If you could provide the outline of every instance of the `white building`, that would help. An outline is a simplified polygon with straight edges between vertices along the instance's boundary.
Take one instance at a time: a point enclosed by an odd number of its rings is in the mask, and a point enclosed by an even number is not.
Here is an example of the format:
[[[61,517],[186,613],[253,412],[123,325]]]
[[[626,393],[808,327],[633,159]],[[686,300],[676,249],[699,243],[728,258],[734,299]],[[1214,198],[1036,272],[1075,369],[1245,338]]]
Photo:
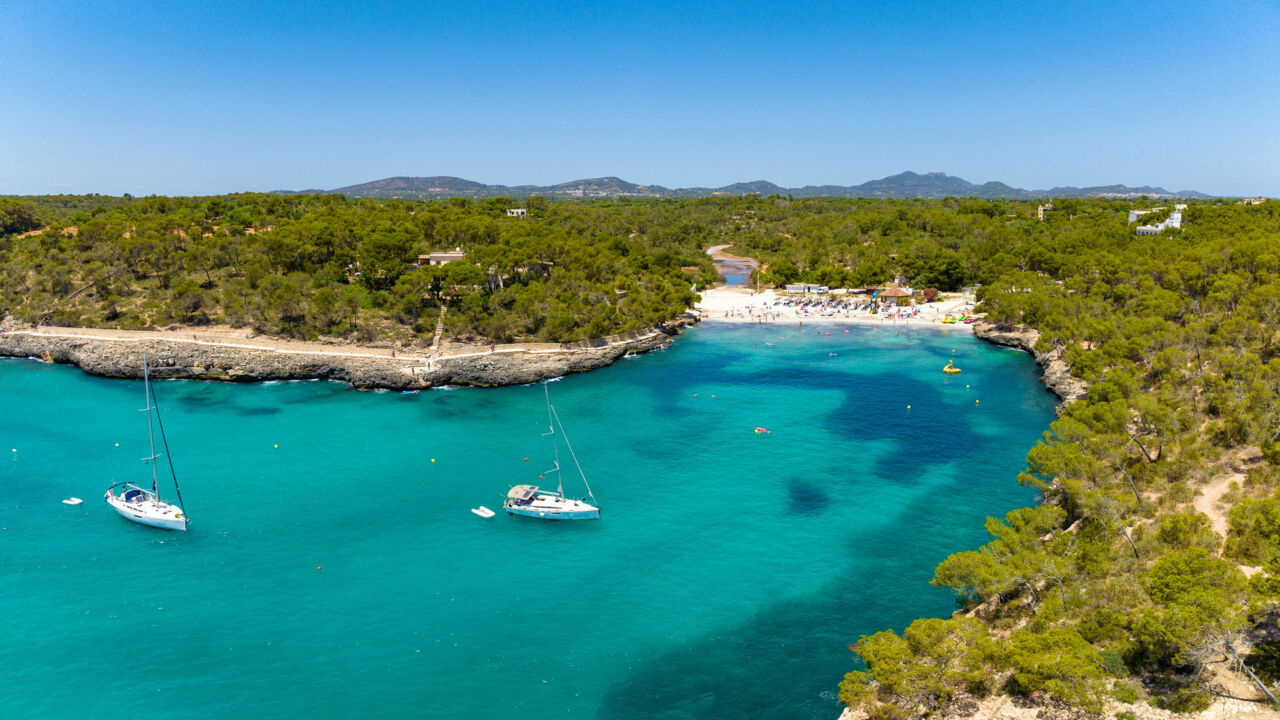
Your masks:
[[[787,284],[784,290],[788,293],[799,294],[827,294],[829,291],[829,287],[804,283]]]
[[[506,211],[508,217],[524,218],[527,214],[527,210],[524,208],[511,208]]]
[[[443,265],[449,262],[465,258],[465,253],[458,247],[453,251],[432,252],[428,255],[420,255],[418,258],[418,265]]]
[[[1170,227],[1175,228],[1181,228],[1182,214],[1180,211],[1173,211],[1166,220],[1156,224],[1139,226],[1136,230],[1137,234],[1142,235],[1158,235],[1165,229]]]

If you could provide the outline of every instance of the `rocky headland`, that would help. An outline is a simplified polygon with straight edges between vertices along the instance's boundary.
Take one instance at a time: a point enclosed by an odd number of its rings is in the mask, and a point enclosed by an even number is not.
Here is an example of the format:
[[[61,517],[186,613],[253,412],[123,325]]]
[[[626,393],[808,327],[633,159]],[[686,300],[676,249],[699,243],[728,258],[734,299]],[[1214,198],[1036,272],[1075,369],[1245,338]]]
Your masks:
[[[569,344],[522,344],[465,348],[460,352],[429,352],[358,345],[291,342],[259,337],[230,338],[191,328],[167,331],[128,331],[19,325],[8,320],[0,331],[0,356],[27,357],[74,365],[91,374],[119,378],[141,378],[144,352],[154,377],[242,382],[317,379],[345,382],[356,388],[415,389],[447,385],[487,387],[528,383],[605,366],[626,355],[663,348],[678,331],[677,324],[612,338]]]
[[[1020,349],[1032,354],[1043,373],[1042,380],[1048,389],[1057,395],[1062,401],[1060,408],[1087,396],[1087,382],[1072,375],[1068,365],[1062,357],[1062,351],[1058,349],[1046,350],[1038,350],[1036,346],[1040,336],[1039,331],[1021,325],[1000,325],[981,320],[972,324],[975,336],[992,343]]]

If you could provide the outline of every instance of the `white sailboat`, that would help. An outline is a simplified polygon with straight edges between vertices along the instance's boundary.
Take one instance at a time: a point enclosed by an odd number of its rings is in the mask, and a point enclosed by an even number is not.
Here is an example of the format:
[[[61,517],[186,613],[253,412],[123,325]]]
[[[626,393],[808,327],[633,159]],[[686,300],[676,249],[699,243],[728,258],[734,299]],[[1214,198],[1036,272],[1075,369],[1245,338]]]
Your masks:
[[[549,420],[549,432],[545,434],[552,436],[553,451],[555,456],[555,467],[544,474],[555,472],[557,479],[556,491],[542,490],[536,485],[518,485],[511,488],[503,507],[509,514],[549,520],[576,520],[599,519],[600,513],[593,495],[553,406],[550,402],[547,387],[544,382]],[[567,498],[564,493],[562,476],[558,456],[558,444],[555,438],[558,427],[587,491],[587,497],[582,499]]]
[[[154,399],[154,392],[149,383],[149,370],[144,352],[144,388],[147,404],[148,429],[151,453],[150,457],[141,459],[151,465],[153,478],[152,488],[148,490],[131,482],[116,483],[106,490],[104,501],[128,520],[148,526],[180,531],[186,531],[190,519],[186,516],[171,459],[169,465],[174,482],[178,505],[166,503],[160,497],[158,491],[158,474],[155,461],[161,456],[156,453],[154,442],[154,425],[159,424],[163,444],[167,455],[168,450],[158,406]],[[120,488],[118,496],[114,491]],[[155,424],[152,419],[154,409]]]

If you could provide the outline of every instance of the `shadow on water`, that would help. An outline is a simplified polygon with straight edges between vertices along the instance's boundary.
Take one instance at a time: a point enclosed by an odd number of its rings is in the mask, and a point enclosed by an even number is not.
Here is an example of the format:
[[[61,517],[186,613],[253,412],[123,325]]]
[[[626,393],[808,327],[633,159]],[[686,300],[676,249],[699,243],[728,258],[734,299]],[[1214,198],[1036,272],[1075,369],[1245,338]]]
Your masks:
[[[860,374],[811,367],[802,372],[755,372],[727,369],[738,356],[732,353],[707,353],[708,359],[679,374],[654,376],[650,381],[655,398],[655,412],[670,418],[685,417],[689,411],[679,403],[691,395],[694,388],[707,384],[722,387],[748,389],[756,393],[763,385],[782,396],[786,390],[835,390],[843,394],[841,404],[823,417],[811,420],[855,443],[890,441],[892,449],[864,470],[891,479],[901,478],[908,470],[917,475],[922,470],[948,461],[945,454],[930,455],[919,451],[921,445],[979,448],[993,440],[971,429],[969,406],[947,401],[939,386],[921,382],[918,373],[888,371]],[[918,410],[915,416],[906,414],[906,402],[900,398],[909,398]],[[903,442],[904,435],[910,437],[910,442]]]
[[[789,511],[794,514],[808,514],[817,512],[826,508],[830,501],[828,493],[821,488],[809,483],[794,479],[789,482],[788,490],[790,501]]]
[[[855,565],[818,594],[775,602],[740,624],[714,631],[647,661],[605,692],[597,716],[605,720],[639,720],[643,718],[664,718],[672,720],[719,720],[726,718],[773,720],[834,720],[842,709],[836,694],[843,673],[860,668],[857,658],[846,647],[860,636],[889,627],[900,628],[918,615],[945,616],[950,609],[947,592],[928,587],[933,562],[939,560],[936,540],[917,523],[909,520],[889,526],[875,537],[851,541],[850,553]],[[969,528],[967,534],[981,534],[980,528]],[[943,512],[940,508],[926,507],[919,510]]]
[[[245,406],[229,400],[229,393],[220,392],[221,388],[209,387],[193,389],[182,388],[176,393],[170,392],[176,402],[190,413],[197,414],[203,411],[230,411],[244,417],[275,415],[282,412],[281,408],[274,406]],[[172,389],[166,386],[167,391]]]
[[[846,536],[848,563],[820,593],[774,601],[745,621],[715,628],[656,657],[647,657],[606,691],[597,710],[603,720],[758,718],[762,720],[834,720],[842,709],[836,694],[842,674],[861,667],[846,645],[865,635],[890,627],[900,629],[917,616],[945,617],[955,608],[949,592],[929,586],[935,565],[955,550],[974,547],[987,539],[980,522],[948,523],[964,490],[944,482],[873,529],[851,528]],[[954,454],[921,452],[927,446],[963,447],[969,457],[981,457],[1009,439],[983,435],[970,428],[973,408],[946,396],[942,385],[921,382],[920,370],[907,367],[863,373],[844,372],[815,363],[800,372],[742,370],[740,351],[708,352],[701,348],[702,356],[678,372],[648,377],[658,414],[686,416],[690,394],[712,385],[721,396],[742,392],[786,394],[787,389],[833,391],[842,393],[834,408],[809,420],[855,443],[878,441],[887,452],[859,471],[891,483],[928,484],[930,472],[955,459]],[[832,502],[827,490],[800,478],[791,478],[780,500],[792,516],[822,513]],[[920,347],[941,365],[951,353],[942,348]],[[927,412],[906,413],[906,398]]]

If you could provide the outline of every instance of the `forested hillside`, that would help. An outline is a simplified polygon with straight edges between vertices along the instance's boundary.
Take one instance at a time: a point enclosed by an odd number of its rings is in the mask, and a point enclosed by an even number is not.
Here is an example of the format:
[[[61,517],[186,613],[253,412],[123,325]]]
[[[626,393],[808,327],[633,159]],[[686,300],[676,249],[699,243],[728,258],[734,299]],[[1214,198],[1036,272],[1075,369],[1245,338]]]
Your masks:
[[[527,219],[506,217],[511,200],[428,202],[349,200],[339,195],[251,195],[206,198],[42,197],[0,201],[6,222],[0,249],[0,305],[17,318],[33,323],[124,328],[223,323],[296,338],[325,336],[406,341],[431,337],[442,305],[448,302],[447,329],[453,336],[497,340],[573,340],[648,327],[676,316],[693,301],[692,284],[716,277],[701,247],[707,233],[689,228],[680,208],[603,203],[589,206],[551,205],[532,198]],[[457,248],[465,250],[465,259],[442,265],[417,264],[420,254]]]
[[[676,316],[693,301],[692,286],[712,282],[716,277],[703,248],[729,242],[769,263],[764,282],[784,283],[798,278],[839,286],[878,283],[899,277],[917,285],[951,289],[996,278],[1027,261],[1016,253],[1051,238],[1054,225],[1035,222],[1035,203],[970,200],[913,201],[739,197],[672,200],[617,200],[549,202],[543,198],[433,201],[353,200],[337,195],[248,194],[207,198],[56,196],[0,199],[0,301],[7,312],[26,322],[126,328],[223,323],[296,338],[325,336],[412,341],[430,335],[445,302],[447,331],[455,336],[499,341],[579,339],[646,327]],[[1121,233],[1129,202],[1086,201]],[[466,259],[440,266],[416,267],[420,254],[457,248],[465,250]],[[527,208],[525,219],[506,216],[511,207]]]

